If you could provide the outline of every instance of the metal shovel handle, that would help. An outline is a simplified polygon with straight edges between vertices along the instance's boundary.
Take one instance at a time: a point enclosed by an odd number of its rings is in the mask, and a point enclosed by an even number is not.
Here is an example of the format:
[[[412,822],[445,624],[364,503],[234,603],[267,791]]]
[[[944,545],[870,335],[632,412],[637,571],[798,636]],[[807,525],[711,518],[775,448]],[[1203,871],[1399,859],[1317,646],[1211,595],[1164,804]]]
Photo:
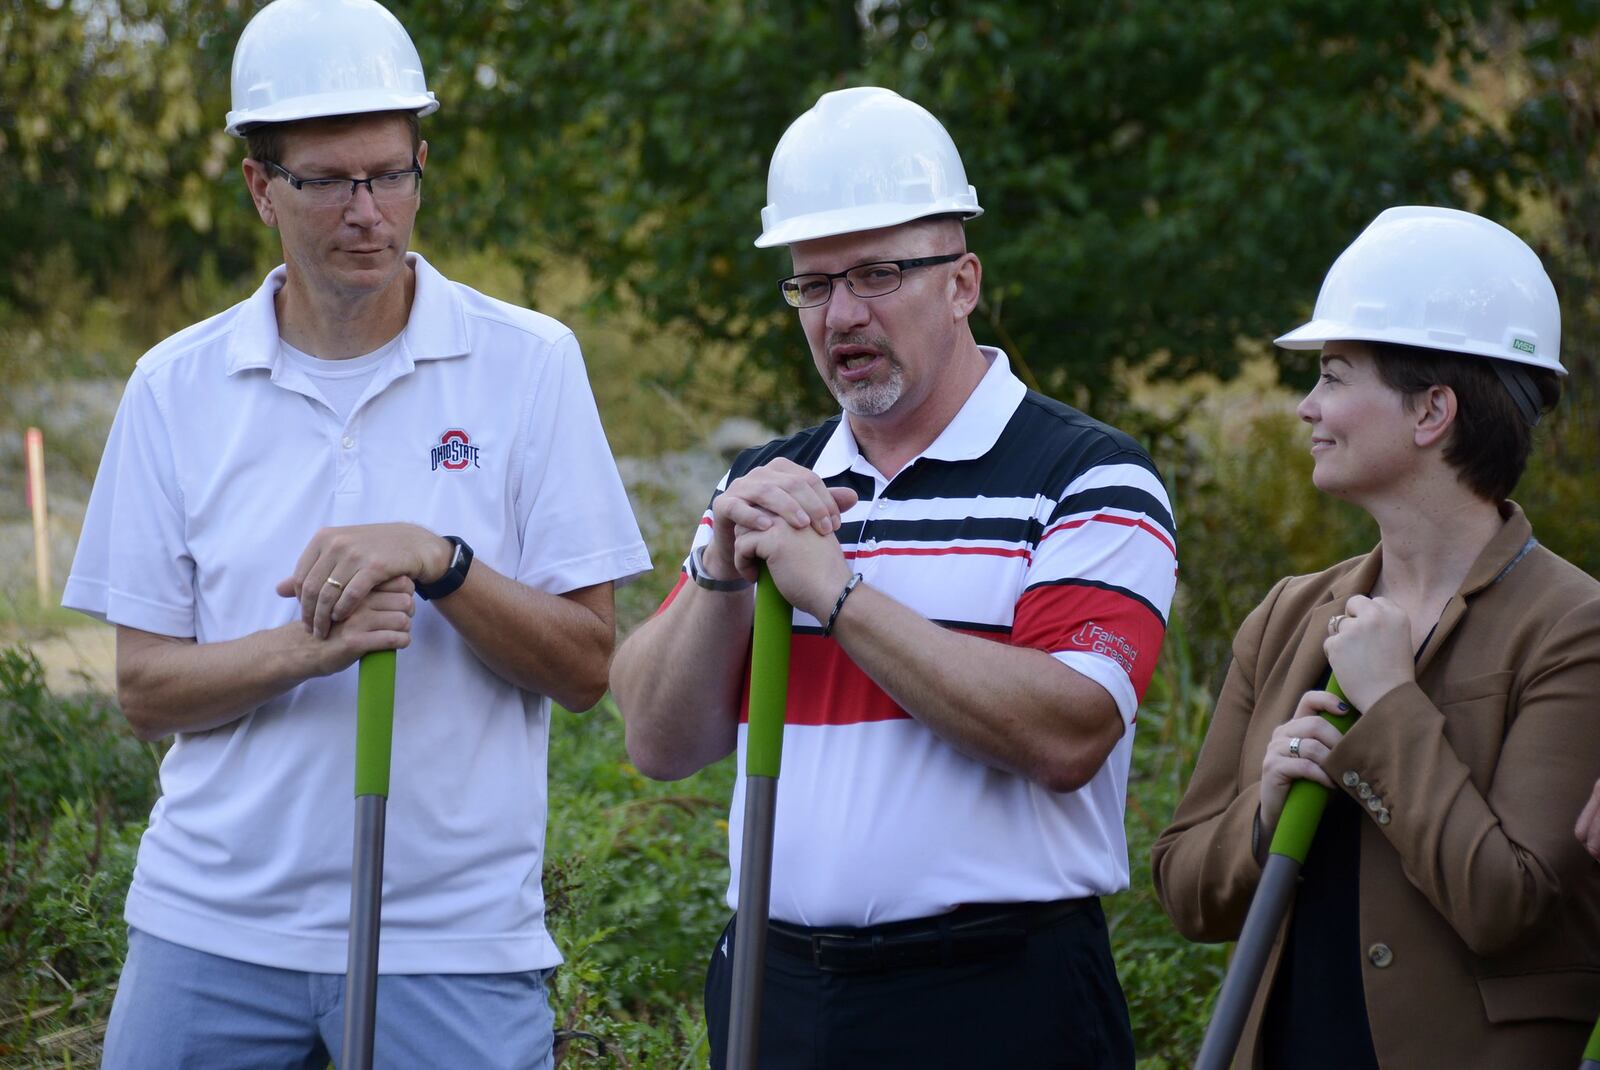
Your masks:
[[[1330,796],[1329,789],[1312,781],[1302,779],[1292,784],[1273,836],[1265,865],[1221,989],[1196,1064],[1196,1070],[1225,1070],[1231,1063],[1265,969],[1270,950],[1290,906],[1300,869],[1303,865]],[[1357,718],[1354,711],[1346,714],[1321,714],[1343,734]],[[1342,701],[1348,700],[1331,674],[1327,689]]]
[[[370,1070],[373,1060],[386,804],[390,780],[396,657],[395,651],[381,651],[362,656],[359,669],[355,777],[356,818],[352,872],[352,898],[344,1013],[341,1070]]]
[[[741,850],[739,893],[733,957],[727,1060],[728,1070],[754,1070],[758,1056],[776,803],[788,685],[792,611],[763,566],[758,582],[751,656],[749,713],[746,737],[746,801]]]

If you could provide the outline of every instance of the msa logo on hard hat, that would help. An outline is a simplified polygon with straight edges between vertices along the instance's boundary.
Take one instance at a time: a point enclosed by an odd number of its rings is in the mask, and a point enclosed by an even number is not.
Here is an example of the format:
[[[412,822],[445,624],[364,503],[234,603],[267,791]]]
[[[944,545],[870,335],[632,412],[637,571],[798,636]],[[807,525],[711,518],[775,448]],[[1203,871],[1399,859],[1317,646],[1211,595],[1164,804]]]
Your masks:
[[[1519,338],[1514,338],[1511,344],[1513,349],[1532,355],[1535,353],[1535,346],[1533,342]]]

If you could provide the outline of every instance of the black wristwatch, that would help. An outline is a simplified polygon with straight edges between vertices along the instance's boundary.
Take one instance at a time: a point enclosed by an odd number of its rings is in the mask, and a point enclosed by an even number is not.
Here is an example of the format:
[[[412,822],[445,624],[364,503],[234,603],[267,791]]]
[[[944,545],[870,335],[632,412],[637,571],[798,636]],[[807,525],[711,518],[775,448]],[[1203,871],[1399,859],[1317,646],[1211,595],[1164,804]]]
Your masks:
[[[447,535],[443,537],[453,545],[453,554],[448,567],[440,578],[430,583],[417,583],[415,591],[416,595],[425,600],[435,600],[452,594],[464,583],[473,558],[473,550],[459,536]]]

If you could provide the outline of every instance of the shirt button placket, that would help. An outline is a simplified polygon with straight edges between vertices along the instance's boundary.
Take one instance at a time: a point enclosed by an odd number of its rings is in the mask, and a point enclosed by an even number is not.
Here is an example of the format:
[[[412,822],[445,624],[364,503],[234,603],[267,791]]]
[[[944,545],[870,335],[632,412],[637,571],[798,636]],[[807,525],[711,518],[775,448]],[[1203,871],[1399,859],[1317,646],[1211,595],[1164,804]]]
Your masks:
[[[354,523],[354,506],[361,489],[362,482],[359,462],[358,437],[353,423],[345,426],[337,437],[335,466],[337,471],[334,511],[335,523]]]

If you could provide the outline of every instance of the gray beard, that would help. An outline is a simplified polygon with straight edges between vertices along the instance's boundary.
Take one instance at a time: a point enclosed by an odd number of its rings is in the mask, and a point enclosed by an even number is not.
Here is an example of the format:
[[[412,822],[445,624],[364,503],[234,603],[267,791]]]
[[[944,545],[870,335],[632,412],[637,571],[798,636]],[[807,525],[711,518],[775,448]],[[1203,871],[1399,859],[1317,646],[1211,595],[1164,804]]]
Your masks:
[[[899,363],[890,357],[888,374],[881,379],[869,380],[859,384],[849,383],[836,376],[830,377],[828,384],[830,391],[846,412],[854,416],[871,417],[885,413],[900,399],[904,388],[903,372]]]

